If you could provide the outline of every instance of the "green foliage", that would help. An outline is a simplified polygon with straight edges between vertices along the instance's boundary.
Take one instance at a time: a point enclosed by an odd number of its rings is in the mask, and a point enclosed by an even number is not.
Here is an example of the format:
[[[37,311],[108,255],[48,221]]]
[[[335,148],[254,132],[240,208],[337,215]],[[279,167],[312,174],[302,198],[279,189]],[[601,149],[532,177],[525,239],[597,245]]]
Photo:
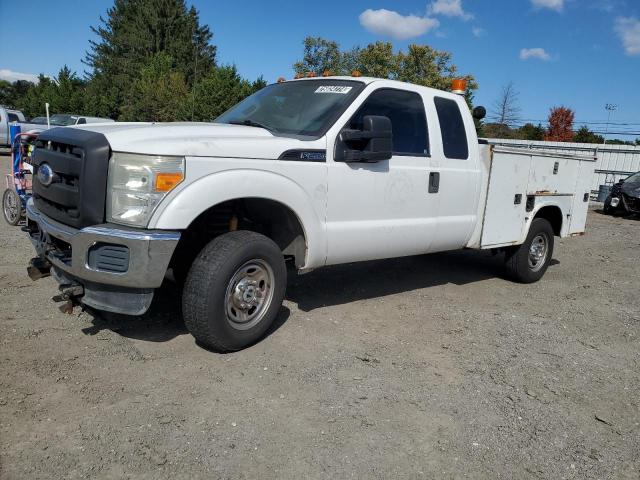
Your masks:
[[[210,44],[212,34],[208,26],[200,25],[197,10],[187,7],[184,0],[115,0],[105,18],[100,18],[100,26],[91,28],[97,36],[97,41],[91,41],[84,62],[91,69],[86,80],[82,80],[65,66],[60,71],[55,81],[41,75],[37,84],[21,81],[0,83],[0,102],[21,108],[28,117],[45,114],[45,102],[50,102],[50,113],[71,113],[138,121],[210,120],[245,97],[266,85],[262,77],[252,83],[240,77],[235,67],[215,65],[216,47]]]
[[[184,105],[182,114],[184,118],[200,121],[211,121],[221,114],[246,97],[266,86],[266,82],[261,77],[254,82],[250,82],[240,77],[235,66],[224,66],[210,70],[206,76],[202,78],[196,83],[188,100]]]
[[[593,132],[585,125],[580,128],[575,134],[572,140],[577,143],[585,143],[600,144],[604,143],[604,137]]]
[[[525,140],[540,141],[544,140],[544,138],[546,131],[544,127],[540,123],[536,126],[531,123],[527,123],[521,127],[517,130],[516,137],[517,138]]]
[[[142,67],[137,79],[133,83],[125,102],[121,109],[121,119],[127,121],[146,121],[163,122],[181,119],[181,110],[186,100],[188,91],[183,74],[173,67],[173,60],[167,53],[157,53],[148,64]]]
[[[341,51],[337,42],[317,37],[307,37],[304,41],[304,51],[302,60],[294,63],[293,67],[297,74],[306,74],[310,72],[321,75],[327,70],[336,75],[349,75],[355,70],[366,76],[394,79],[444,90],[449,90],[452,78],[464,78],[468,80],[467,93],[467,102],[471,104],[473,92],[478,86],[473,76],[458,74],[457,68],[452,62],[452,55],[448,52],[436,50],[426,45],[410,44],[406,51],[393,52],[392,43],[379,41],[363,47],[355,47],[351,50]]]

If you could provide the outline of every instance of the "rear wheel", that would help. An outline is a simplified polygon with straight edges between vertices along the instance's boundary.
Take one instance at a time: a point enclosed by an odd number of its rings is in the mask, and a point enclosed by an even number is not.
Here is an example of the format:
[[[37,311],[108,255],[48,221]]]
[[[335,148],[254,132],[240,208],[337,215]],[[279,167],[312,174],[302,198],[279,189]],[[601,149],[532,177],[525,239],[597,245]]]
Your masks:
[[[22,217],[22,202],[19,196],[15,190],[9,188],[4,191],[3,198],[3,212],[5,220],[11,225],[15,226],[19,223]]]
[[[286,285],[286,268],[282,253],[276,244],[265,236],[249,231],[235,231],[217,237],[204,247],[195,259],[187,276],[183,291],[183,311],[186,327],[201,344],[220,352],[240,350],[260,339],[271,325],[279,312],[284,296]]]
[[[538,218],[533,220],[526,239],[523,244],[512,248],[506,253],[505,264],[507,270],[509,274],[513,279],[522,283],[532,283],[537,281],[543,276],[547,269],[552,257],[554,244],[554,232],[550,223],[546,219]]]

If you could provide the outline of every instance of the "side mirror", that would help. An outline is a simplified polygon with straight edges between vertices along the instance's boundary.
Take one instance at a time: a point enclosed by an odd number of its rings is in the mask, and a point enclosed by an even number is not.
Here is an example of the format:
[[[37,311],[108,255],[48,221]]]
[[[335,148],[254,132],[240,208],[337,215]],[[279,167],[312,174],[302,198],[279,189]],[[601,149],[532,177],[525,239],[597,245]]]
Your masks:
[[[618,183],[621,184],[622,184],[626,181],[624,180],[626,179],[623,178],[619,179]]]
[[[485,107],[481,106],[478,106],[473,109],[472,114],[473,118],[477,120],[481,120],[485,117],[487,112],[486,111]]]
[[[392,125],[390,119],[385,116],[379,116],[369,115],[363,117],[363,130],[357,130],[346,129],[340,132],[336,146],[335,161],[352,162],[374,162],[391,159],[392,155]]]

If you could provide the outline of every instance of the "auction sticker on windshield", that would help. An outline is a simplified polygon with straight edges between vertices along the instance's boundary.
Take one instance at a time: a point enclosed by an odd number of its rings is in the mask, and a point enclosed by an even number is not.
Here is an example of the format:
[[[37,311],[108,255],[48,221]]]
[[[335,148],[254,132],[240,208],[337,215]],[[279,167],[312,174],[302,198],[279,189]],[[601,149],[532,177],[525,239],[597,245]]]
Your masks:
[[[315,93],[331,93],[346,94],[354,87],[348,86],[333,86],[327,85],[325,86],[320,86],[316,89]]]

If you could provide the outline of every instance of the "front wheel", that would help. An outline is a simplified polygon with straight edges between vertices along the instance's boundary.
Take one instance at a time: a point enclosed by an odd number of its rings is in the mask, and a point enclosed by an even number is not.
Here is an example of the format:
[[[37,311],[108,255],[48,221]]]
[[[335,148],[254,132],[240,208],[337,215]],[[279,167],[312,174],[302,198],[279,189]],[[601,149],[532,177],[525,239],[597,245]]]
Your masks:
[[[286,286],[286,268],[282,252],[272,240],[258,233],[247,231],[235,231],[217,237],[205,246],[193,262],[185,282],[182,301],[184,320],[189,331],[201,344],[220,352],[239,350],[255,342],[262,337],[277,316],[283,300]]]
[[[3,212],[5,220],[11,225],[14,226],[18,225],[22,217],[22,202],[19,196],[15,190],[8,188],[4,191],[3,198]]]
[[[519,246],[513,247],[506,253],[505,264],[507,270],[509,274],[513,279],[522,283],[532,283],[537,281],[543,276],[547,269],[552,257],[554,245],[554,232],[552,226],[546,219],[540,218],[536,218],[532,222],[525,242]]]

